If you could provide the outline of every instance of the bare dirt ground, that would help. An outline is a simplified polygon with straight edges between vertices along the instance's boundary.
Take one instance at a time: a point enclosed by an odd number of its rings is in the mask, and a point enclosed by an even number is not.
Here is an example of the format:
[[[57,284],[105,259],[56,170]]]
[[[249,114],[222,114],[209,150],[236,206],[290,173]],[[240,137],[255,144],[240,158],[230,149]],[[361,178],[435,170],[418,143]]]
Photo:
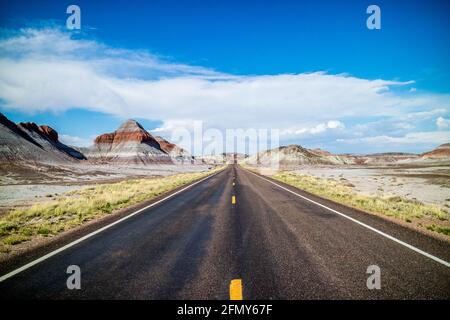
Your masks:
[[[170,165],[166,164],[144,165],[126,165],[120,166],[116,165],[112,166],[106,165],[66,165],[62,166],[46,165],[41,164],[37,165],[29,164],[25,165],[5,164],[0,164],[0,216],[14,209],[29,206],[34,203],[45,201],[58,196],[66,192],[90,186],[95,184],[116,182],[132,178],[143,178],[172,175],[177,173],[194,172],[199,172],[207,170],[210,167],[206,165]]]
[[[381,167],[306,167],[298,168],[294,172],[324,178],[333,179],[343,184],[353,188],[356,192],[366,195],[384,197],[399,196],[419,201],[428,204],[434,204],[447,209],[450,207],[450,166],[413,167],[409,166]]]

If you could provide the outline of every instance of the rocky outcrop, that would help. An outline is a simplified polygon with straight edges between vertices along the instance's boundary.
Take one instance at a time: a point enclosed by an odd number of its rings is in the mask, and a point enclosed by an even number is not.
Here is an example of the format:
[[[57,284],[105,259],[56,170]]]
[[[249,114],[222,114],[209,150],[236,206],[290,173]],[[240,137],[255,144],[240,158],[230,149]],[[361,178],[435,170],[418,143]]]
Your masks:
[[[48,163],[63,163],[69,161],[86,160],[85,156],[75,149],[60,142],[58,138],[58,133],[51,127],[44,125],[40,126],[32,122],[20,123],[18,125],[8,119],[4,115],[0,113],[0,162],[7,162],[28,161]]]
[[[261,152],[246,159],[244,162],[250,164],[271,165],[277,164],[282,167],[292,167],[304,165],[321,165],[344,164],[352,164],[354,163],[353,159],[343,156],[335,155],[327,151],[319,149],[308,149],[298,145],[289,145],[287,146],[283,146],[267,151]]]
[[[172,143],[171,143],[160,136],[155,136],[155,138],[159,144],[162,150],[169,154],[170,153],[175,149],[177,148],[177,145]]]
[[[56,164],[89,159],[91,163],[116,164],[149,164],[162,163],[169,164],[192,159],[187,151],[161,138],[156,139],[137,122],[133,120],[126,121],[114,132],[100,135],[94,141],[93,147],[85,148],[79,148],[68,146],[60,142],[57,131],[46,125],[39,125],[33,122],[23,122],[16,124],[0,113],[0,162],[7,163],[26,161],[39,162],[51,164]]]
[[[88,158],[96,162],[106,163],[127,164],[140,164],[163,163],[172,163],[171,158],[161,147],[157,140],[138,123],[134,120],[126,120],[115,132],[103,134],[97,137],[94,141],[94,145],[90,149],[85,149],[85,153]]]
[[[178,160],[192,160],[192,157],[190,153],[184,149],[175,144],[168,141],[160,136],[155,136],[156,141],[158,142],[162,150],[164,151],[172,157]]]
[[[429,159],[450,159],[450,143],[446,143],[439,146],[435,149],[431,151],[423,153],[420,158]]]
[[[450,163],[450,143],[442,145],[431,151],[420,154],[396,152],[379,153],[362,155],[344,154],[336,154],[320,149],[310,149],[304,148],[298,145],[292,145],[284,146],[270,150],[261,152],[244,160],[244,162],[253,165],[272,166],[277,163],[281,167],[293,167],[305,165],[353,165],[376,166],[403,165],[420,165],[432,163],[441,164],[445,164]]]
[[[36,124],[32,122],[27,122],[25,123],[21,122],[18,126],[25,130],[32,131],[39,134],[40,135],[44,138],[49,140],[55,143],[58,143],[59,141],[58,133],[52,128],[46,125],[43,125],[39,126]]]
[[[358,164],[370,165],[374,166],[379,165],[392,165],[405,163],[413,161],[417,159],[419,155],[411,153],[391,152],[385,153],[377,153],[364,155],[356,156]]]
[[[318,148],[314,149],[309,149],[309,151],[317,155],[322,156],[332,156],[333,154],[325,150],[319,149],[321,148]]]
[[[155,138],[148,132],[137,122],[134,120],[128,120],[122,124],[119,129],[112,133],[103,134],[97,137],[94,142],[96,144],[108,143],[112,144],[116,144],[132,142],[143,143],[151,145],[156,148],[160,148],[159,144]]]
[[[251,164],[272,165],[277,164],[282,167],[293,167],[302,165],[345,164],[351,162],[351,160],[341,156],[331,154],[331,153],[320,149],[310,150],[298,145],[289,145],[280,147],[270,150],[261,152],[246,159],[245,162]]]
[[[99,136],[94,140],[94,144],[112,144],[114,141],[115,133],[107,133]]]

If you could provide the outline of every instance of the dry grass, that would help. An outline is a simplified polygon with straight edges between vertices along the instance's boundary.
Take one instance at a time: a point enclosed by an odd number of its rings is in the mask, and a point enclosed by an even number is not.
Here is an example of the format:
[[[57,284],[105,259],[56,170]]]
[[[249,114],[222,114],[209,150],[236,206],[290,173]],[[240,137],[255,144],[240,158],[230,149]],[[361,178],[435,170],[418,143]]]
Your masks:
[[[8,247],[27,241],[37,236],[51,236],[80,225],[95,218],[112,213],[116,210],[150,199],[213,173],[222,168],[218,168],[211,171],[198,173],[187,173],[158,178],[136,179],[116,183],[104,184],[69,192],[61,196],[42,203],[37,203],[28,208],[10,212],[0,219],[0,252],[8,251]]]
[[[335,180],[319,178],[314,176],[302,175],[290,172],[281,172],[271,177],[298,188],[343,204],[366,211],[399,219],[409,223],[415,223],[418,227],[423,227],[429,230],[450,236],[450,213],[437,206],[433,205],[424,204],[416,200],[411,200],[397,196],[393,197],[381,197],[367,196],[356,193],[353,189]]]

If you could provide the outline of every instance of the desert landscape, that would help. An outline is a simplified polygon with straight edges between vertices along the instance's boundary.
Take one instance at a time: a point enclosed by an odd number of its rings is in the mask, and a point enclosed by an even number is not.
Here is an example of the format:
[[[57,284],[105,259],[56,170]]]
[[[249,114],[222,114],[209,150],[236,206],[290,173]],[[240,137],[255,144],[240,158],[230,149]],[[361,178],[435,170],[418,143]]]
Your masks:
[[[134,120],[126,120],[115,132],[103,134],[95,138],[91,147],[83,148],[65,145],[59,141],[57,132],[49,126],[29,122],[16,124],[0,114],[0,221],[1,252],[6,256],[20,249],[20,245],[34,238],[52,237],[66,230],[122,208],[203,176],[211,171],[235,160],[243,166],[318,195],[410,225],[418,230],[431,233],[448,241],[450,237],[449,211],[450,203],[450,144],[444,144],[431,151],[420,154],[402,153],[390,153],[361,155],[347,154],[335,154],[319,149],[308,149],[298,145],[284,146],[250,155],[227,153],[220,155],[191,156],[189,152],[159,136],[153,136]],[[102,199],[102,205],[78,206],[84,201],[91,201],[90,192],[102,194],[106,190],[116,190],[114,198]],[[142,196],[143,191],[138,188],[130,189],[126,185],[133,182],[144,189],[150,187],[152,183],[160,184],[160,190],[150,189],[150,196]],[[60,208],[73,200],[77,203],[70,204],[65,213],[56,213]],[[36,215],[41,217],[37,223],[31,222]],[[36,230],[30,231],[29,225],[37,224]]]
[[[153,136],[134,120],[125,121],[115,132],[103,134],[97,137],[90,148],[79,148],[61,143],[55,130],[48,126],[29,122],[16,124],[0,113],[0,236],[1,240],[0,251],[4,258],[22,249],[20,245],[32,239],[51,237],[118,209],[146,200],[211,173],[216,166],[200,159],[195,159],[185,150],[159,136]],[[66,205],[67,209],[61,210]]]
[[[17,301],[21,310],[37,313],[35,300],[146,300],[145,312],[178,318],[271,317],[302,312],[309,304],[315,312],[349,306],[343,300],[418,300],[420,310],[436,310],[435,305],[425,309],[422,301],[450,301],[450,48],[445,39],[450,39],[450,1],[306,1],[82,1],[72,3],[38,0],[2,1],[0,26],[0,300]],[[332,308],[320,308],[304,300],[332,301]],[[33,308],[23,308],[24,299],[33,302]],[[176,300],[168,304],[160,300]]]

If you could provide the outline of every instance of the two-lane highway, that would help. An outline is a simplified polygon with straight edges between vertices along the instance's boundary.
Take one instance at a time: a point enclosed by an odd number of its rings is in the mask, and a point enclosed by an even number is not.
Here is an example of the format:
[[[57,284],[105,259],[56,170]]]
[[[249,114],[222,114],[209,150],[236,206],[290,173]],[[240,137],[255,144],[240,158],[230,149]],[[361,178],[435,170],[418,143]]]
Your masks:
[[[394,237],[445,261],[450,260],[450,246],[446,243],[424,236],[381,219],[316,198],[312,199],[324,204],[327,208],[306,200],[295,193],[304,194],[280,183],[276,184],[237,166],[230,166],[225,170],[166,200],[0,282],[0,295],[2,299],[23,298],[82,299],[230,299],[230,284],[233,279],[241,280],[244,299],[301,299],[340,298],[348,299],[413,298],[450,298],[450,270],[448,266],[328,209],[330,207],[362,223]],[[78,265],[81,270],[81,290],[69,290],[66,285],[68,265]],[[367,269],[371,265],[378,265],[381,271],[381,289],[369,290],[366,285]]]

